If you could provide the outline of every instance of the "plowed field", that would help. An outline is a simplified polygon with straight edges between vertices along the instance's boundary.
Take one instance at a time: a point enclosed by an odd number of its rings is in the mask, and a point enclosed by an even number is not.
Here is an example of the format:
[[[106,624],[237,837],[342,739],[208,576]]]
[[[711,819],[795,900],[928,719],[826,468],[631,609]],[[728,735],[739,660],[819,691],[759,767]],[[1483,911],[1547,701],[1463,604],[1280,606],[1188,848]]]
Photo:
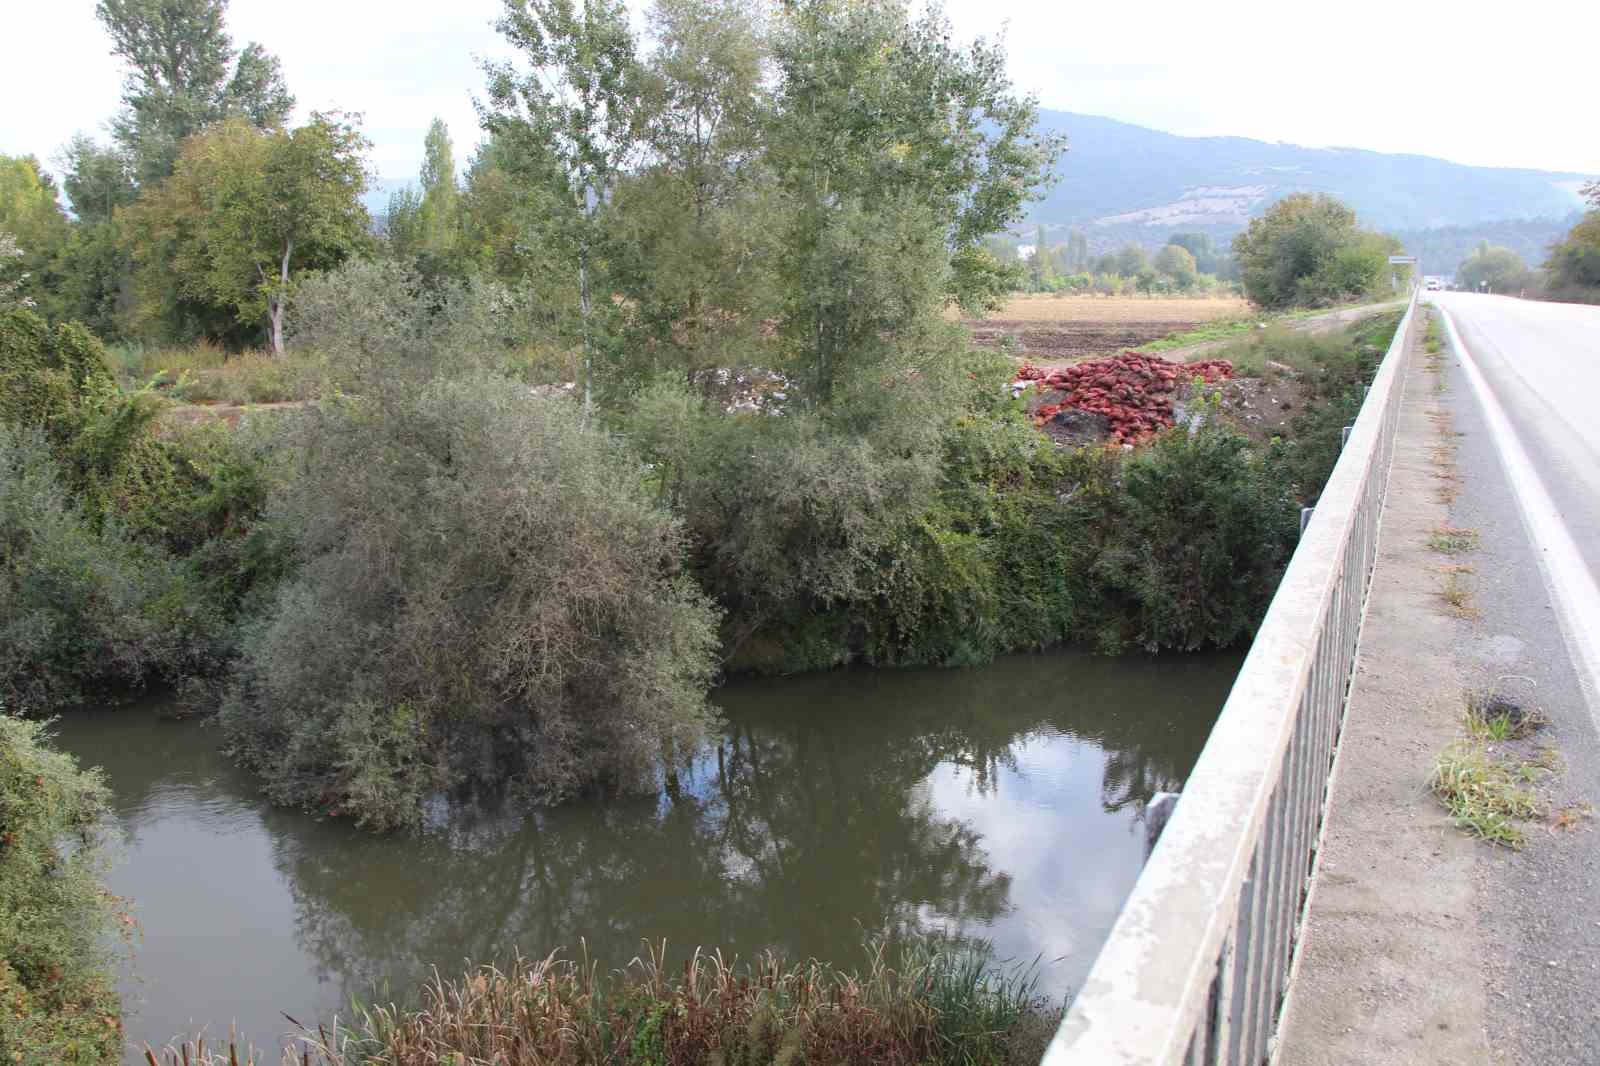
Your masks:
[[[1004,337],[1012,337],[1018,355],[1040,366],[1113,355],[1219,318],[1235,317],[1248,312],[1248,302],[1238,298],[1052,297],[1016,296],[989,318],[967,321],[977,343],[988,346],[999,345]]]

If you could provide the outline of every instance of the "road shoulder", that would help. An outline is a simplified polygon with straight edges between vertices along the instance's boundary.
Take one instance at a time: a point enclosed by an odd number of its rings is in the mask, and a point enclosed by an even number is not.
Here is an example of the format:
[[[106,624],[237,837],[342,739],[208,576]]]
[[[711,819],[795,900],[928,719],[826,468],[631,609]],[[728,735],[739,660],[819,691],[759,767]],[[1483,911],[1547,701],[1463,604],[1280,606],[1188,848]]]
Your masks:
[[[1484,1024],[1486,1006],[1474,871],[1477,845],[1456,832],[1425,788],[1438,751],[1460,735],[1461,687],[1454,658],[1459,623],[1440,612],[1436,558],[1428,547],[1429,537],[1449,519],[1434,461],[1446,414],[1421,351],[1414,351],[1408,368],[1386,511],[1309,912],[1303,928],[1299,969],[1278,1040],[1276,1061],[1284,1066],[1330,1066],[1334,1064],[1461,1064],[1490,1062]]]
[[[1524,827],[1528,846],[1517,852],[1478,844],[1475,874],[1485,952],[1483,963],[1492,1062],[1527,1066],[1589,1066],[1600,1061],[1600,1015],[1593,1002],[1600,989],[1600,853],[1591,805],[1600,800],[1600,741],[1552,601],[1549,578],[1539,560],[1549,546],[1532,542],[1479,402],[1457,359],[1450,359],[1447,396],[1460,437],[1457,458],[1463,490],[1451,508],[1450,526],[1472,532],[1477,549],[1462,558],[1476,571],[1472,617],[1465,622],[1456,660],[1461,686],[1504,691],[1532,704],[1545,725],[1523,743],[1500,745],[1502,759],[1534,761],[1554,768],[1533,782],[1542,814]],[[1541,427],[1514,421],[1512,427],[1538,458],[1547,454],[1533,434]],[[1509,406],[1516,380],[1502,376],[1492,384],[1501,403]],[[1561,515],[1569,528],[1580,513],[1575,506]],[[1481,366],[1488,352],[1474,351]]]

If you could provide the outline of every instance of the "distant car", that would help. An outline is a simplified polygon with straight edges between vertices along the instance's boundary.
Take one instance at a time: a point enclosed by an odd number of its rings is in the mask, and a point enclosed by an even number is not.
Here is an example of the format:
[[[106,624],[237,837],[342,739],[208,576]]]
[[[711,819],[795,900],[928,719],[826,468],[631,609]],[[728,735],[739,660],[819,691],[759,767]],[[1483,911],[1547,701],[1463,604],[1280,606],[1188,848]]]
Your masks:
[[[1443,284],[1441,280],[1436,278],[1428,278],[1425,282],[1425,289],[1428,291],[1439,291],[1443,289]]]

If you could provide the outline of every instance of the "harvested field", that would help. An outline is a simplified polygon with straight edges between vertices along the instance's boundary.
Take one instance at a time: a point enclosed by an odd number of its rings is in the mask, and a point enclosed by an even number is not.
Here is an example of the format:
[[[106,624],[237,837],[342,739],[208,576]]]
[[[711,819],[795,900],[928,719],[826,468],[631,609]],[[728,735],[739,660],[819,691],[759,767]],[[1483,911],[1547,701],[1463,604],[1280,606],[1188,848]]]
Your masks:
[[[1078,296],[1064,297],[1019,295],[1011,298],[1004,307],[983,320],[966,320],[978,345],[994,346],[1010,336],[1019,355],[1041,366],[1117,354],[1157,339],[1221,318],[1237,317],[1248,313],[1249,303],[1238,297],[1155,298]]]

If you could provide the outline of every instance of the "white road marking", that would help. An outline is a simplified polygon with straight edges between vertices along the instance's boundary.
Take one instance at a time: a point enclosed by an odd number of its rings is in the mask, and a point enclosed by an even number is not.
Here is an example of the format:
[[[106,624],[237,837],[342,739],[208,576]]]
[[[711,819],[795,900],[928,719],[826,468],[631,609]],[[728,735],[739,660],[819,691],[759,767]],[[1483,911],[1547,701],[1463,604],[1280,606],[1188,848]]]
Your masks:
[[[1545,485],[1500,404],[1460,336],[1449,312],[1436,303],[1452,346],[1476,394],[1520,510],[1562,624],[1563,632],[1591,714],[1600,730],[1600,590]]]

